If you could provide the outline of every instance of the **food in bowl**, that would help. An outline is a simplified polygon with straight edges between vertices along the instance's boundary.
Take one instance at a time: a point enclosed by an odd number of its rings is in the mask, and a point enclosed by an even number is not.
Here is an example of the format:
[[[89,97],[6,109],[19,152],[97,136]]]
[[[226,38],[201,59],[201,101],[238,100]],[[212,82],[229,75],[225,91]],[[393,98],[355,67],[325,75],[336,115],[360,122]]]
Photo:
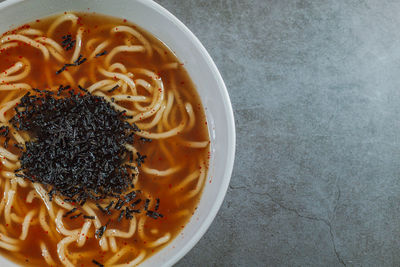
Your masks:
[[[0,204],[0,247],[4,255],[23,265],[78,266],[82,265],[133,266],[138,264],[176,237],[194,212],[206,180],[210,150],[207,123],[203,107],[194,86],[183,65],[169,48],[147,32],[126,20],[97,14],[65,12],[59,15],[40,19],[4,33],[0,39],[0,152],[1,158],[0,189],[2,198]]]

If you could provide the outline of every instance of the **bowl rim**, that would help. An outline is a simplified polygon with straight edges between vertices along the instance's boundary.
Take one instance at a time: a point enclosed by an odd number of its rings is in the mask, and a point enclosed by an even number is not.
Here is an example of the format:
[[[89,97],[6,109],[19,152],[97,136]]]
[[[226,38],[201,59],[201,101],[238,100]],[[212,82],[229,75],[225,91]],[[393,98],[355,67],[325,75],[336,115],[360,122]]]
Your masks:
[[[228,115],[227,122],[231,136],[227,136],[228,140],[225,171],[223,177],[221,177],[222,181],[220,191],[219,189],[217,198],[204,221],[195,233],[183,247],[180,251],[179,251],[164,264],[167,266],[172,266],[185,256],[199,241],[204,235],[211,225],[221,207],[227,191],[230,181],[233,169],[236,145],[236,133],[233,110],[228,91],[220,73],[215,63],[205,48],[200,41],[188,27],[170,12],[159,4],[153,1],[137,0],[157,10],[164,15],[171,19],[174,23],[184,34],[188,36],[195,46],[203,56],[214,77],[217,82],[218,88],[221,91],[223,98],[225,113]]]
[[[185,256],[199,241],[204,235],[211,225],[221,207],[229,185],[233,169],[236,147],[236,131],[233,110],[228,91],[220,73],[215,63],[205,48],[200,41],[185,24],[169,11],[159,4],[151,0],[134,0],[154,10],[171,21],[183,34],[187,36],[203,57],[214,78],[217,83],[217,87],[222,96],[222,100],[224,104],[223,109],[227,116],[226,121],[228,127],[227,146],[224,175],[219,179],[222,179],[221,186],[216,199],[203,222],[190,239],[185,243],[181,249],[174,254],[162,265],[167,266],[172,266]],[[0,3],[0,10],[10,6],[28,0],[6,0]]]

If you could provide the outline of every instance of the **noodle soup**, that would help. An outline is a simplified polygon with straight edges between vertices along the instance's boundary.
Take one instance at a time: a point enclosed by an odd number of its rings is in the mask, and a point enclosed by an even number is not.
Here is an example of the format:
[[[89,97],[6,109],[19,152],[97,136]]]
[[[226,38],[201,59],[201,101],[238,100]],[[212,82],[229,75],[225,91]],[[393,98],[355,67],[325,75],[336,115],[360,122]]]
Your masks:
[[[87,13],[65,13],[52,17],[38,20],[3,34],[0,43],[0,150],[1,158],[0,247],[4,255],[23,265],[76,266],[96,265],[113,266],[135,266],[176,237],[194,212],[206,179],[209,154],[209,138],[204,110],[193,85],[183,66],[171,51],[157,39],[125,20]],[[128,125],[120,131],[124,141],[116,142],[114,137],[92,139],[97,134],[105,137],[107,126],[114,125]],[[111,152],[105,148],[124,145],[119,158],[114,161],[101,156]],[[100,179],[96,177],[113,168],[118,171],[118,179],[114,179],[115,170]],[[45,147],[49,139],[54,140],[53,146]],[[55,136],[53,128],[58,129],[62,136]],[[84,166],[76,171],[73,166]],[[86,140],[78,134],[92,138]],[[109,168],[107,164],[112,161],[114,165]],[[64,106],[66,111],[59,112]]]

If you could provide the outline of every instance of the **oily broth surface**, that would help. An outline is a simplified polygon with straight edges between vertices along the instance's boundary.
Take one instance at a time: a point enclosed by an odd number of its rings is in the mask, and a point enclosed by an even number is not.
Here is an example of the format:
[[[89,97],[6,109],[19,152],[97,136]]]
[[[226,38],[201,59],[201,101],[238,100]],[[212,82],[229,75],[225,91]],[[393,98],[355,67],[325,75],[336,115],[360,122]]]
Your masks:
[[[178,61],[174,54],[161,42],[149,34],[123,19],[114,18],[102,15],[85,13],[74,13],[79,16],[78,26],[82,26],[86,29],[83,34],[82,50],[81,54],[86,57],[88,52],[94,50],[97,44],[105,40],[110,40],[110,45],[104,50],[109,50],[113,47],[121,45],[128,35],[124,33],[117,33],[110,35],[110,28],[120,25],[125,25],[133,27],[141,32],[152,45],[162,50],[163,55],[155,55],[149,60],[145,53],[137,53],[123,52],[114,57],[113,62],[122,62],[128,70],[139,67],[154,71],[163,81],[166,99],[170,89],[175,87],[181,98],[174,100],[174,107],[178,100],[184,103],[189,102],[192,106],[196,121],[192,130],[180,132],[177,136],[159,140],[154,139],[150,142],[135,142],[135,147],[142,155],[146,155],[145,166],[154,169],[163,170],[176,166],[180,166],[180,170],[173,174],[163,177],[153,175],[140,171],[138,189],[142,190],[154,198],[160,198],[160,205],[159,212],[165,216],[156,220],[147,217],[145,223],[144,230],[149,238],[156,238],[166,233],[171,233],[172,238],[176,237],[193,214],[199,199],[200,193],[189,199],[185,199],[185,195],[196,188],[199,178],[195,179],[172,194],[173,189],[196,169],[205,172],[208,164],[209,146],[199,149],[188,147],[181,145],[182,140],[193,141],[209,141],[206,119],[203,108],[194,86],[181,63],[177,70],[166,70],[162,68],[165,64]],[[15,47],[0,52],[0,71],[6,70],[22,57],[27,58],[31,64],[31,73],[21,81],[29,84],[34,88],[46,89],[62,84],[67,86],[68,82],[62,74],[55,74],[63,65],[52,58],[45,64],[41,51],[28,45],[21,44]],[[21,248],[19,252],[11,253],[1,248],[3,255],[23,265],[46,265],[39,245],[39,241],[44,241],[53,259],[60,264],[57,254],[57,244],[61,238],[53,222],[47,217],[50,228],[55,232],[56,240],[51,239],[48,232],[43,230],[39,224],[34,224],[30,226],[27,239],[21,243]],[[69,245],[69,252],[78,255],[78,264],[83,266],[92,265],[92,259],[104,262],[115,254],[110,251],[102,252],[93,234],[88,234],[87,243],[80,249],[74,244]],[[103,64],[105,56],[94,59],[97,63],[89,62],[85,63],[78,67],[68,68],[75,82],[74,87],[78,85],[77,81],[84,77],[89,78],[85,87],[104,78],[95,68]],[[40,198],[35,198],[32,203],[26,203],[26,198],[32,187],[25,188],[18,187],[15,197],[15,201],[11,209],[22,213],[26,213],[33,209],[39,214],[40,210],[44,205]],[[141,240],[137,230],[131,238],[116,238],[116,242],[119,249],[129,246],[133,254],[140,250],[146,250],[146,257],[150,256],[162,246],[151,248],[146,247],[147,240]],[[70,22],[65,22],[58,27],[51,38],[60,44],[64,35],[69,34],[75,39],[76,29],[72,28]],[[4,213],[0,213],[0,224],[7,235],[17,239],[21,232],[21,224],[8,225],[4,217]],[[39,29],[46,33],[50,24],[54,21],[55,17],[50,17],[28,24],[32,28]],[[15,97],[25,94],[26,90],[0,91],[0,103],[4,103]],[[73,219],[64,218],[64,226],[68,229],[75,229],[81,227],[85,221],[81,218]],[[113,220],[109,223],[109,228],[116,228],[122,231],[129,231],[129,221],[123,220],[119,223]],[[177,108],[171,111],[170,125],[178,125],[182,118]],[[94,38],[100,39],[91,46],[87,46],[87,41]],[[106,222],[109,218],[97,212],[101,222]],[[92,257],[79,257],[79,253],[90,252]],[[130,260],[130,255],[122,257],[118,263]],[[68,59],[72,56],[74,49],[65,52]],[[132,106],[129,102],[120,104],[128,109]],[[143,88],[138,88],[138,94],[147,94]],[[1,194],[5,189],[5,184],[2,180],[1,186]],[[147,131],[157,132],[157,125]],[[141,123],[151,122],[152,118],[141,121]],[[37,216],[33,216],[32,223],[37,220]],[[137,43],[136,39],[132,37],[131,42]]]

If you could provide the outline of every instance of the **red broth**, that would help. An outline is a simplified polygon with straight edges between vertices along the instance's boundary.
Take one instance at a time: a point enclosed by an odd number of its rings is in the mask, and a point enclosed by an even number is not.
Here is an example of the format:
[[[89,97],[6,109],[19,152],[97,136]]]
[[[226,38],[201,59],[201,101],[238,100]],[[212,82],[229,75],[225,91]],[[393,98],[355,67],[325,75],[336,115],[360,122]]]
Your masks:
[[[106,237],[108,249],[102,249],[95,235],[96,227],[92,224],[85,236],[85,244],[79,248],[75,240],[64,246],[66,260],[57,251],[57,246],[66,236],[57,227],[42,199],[28,180],[24,186],[6,176],[8,172],[12,172],[15,168],[3,164],[0,181],[0,196],[2,200],[0,208],[0,241],[6,244],[0,249],[5,257],[26,266],[56,265],[71,263],[76,266],[93,266],[93,259],[100,263],[125,264],[139,257],[145,259],[151,256],[177,236],[194,213],[206,179],[209,155],[209,139],[207,123],[203,107],[194,85],[183,66],[169,48],[149,33],[124,19],[89,13],[74,13],[78,18],[75,26],[69,21],[63,22],[48,36],[49,29],[56,19],[65,14],[37,20],[3,34],[4,39],[11,35],[22,35],[32,40],[36,39],[50,51],[49,59],[45,61],[43,53],[35,44],[3,39],[0,49],[0,69],[2,73],[24,59],[28,60],[31,67],[28,75],[20,80],[12,81],[2,81],[0,76],[0,108],[9,102],[22,96],[31,89],[3,90],[1,86],[18,87],[17,83],[27,84],[31,87],[56,91],[59,85],[70,85],[76,90],[78,84],[86,88],[101,80],[111,80],[111,84],[120,81],[119,77],[105,77],[98,69],[102,68],[113,73],[122,73],[130,78],[136,84],[136,92],[132,91],[128,85],[121,86],[112,92],[101,91],[110,98],[120,95],[140,95],[151,98],[154,93],[147,87],[164,92],[162,106],[161,119],[157,122],[157,113],[136,122],[139,127],[144,126],[146,133],[164,133],[172,130],[184,123],[174,136],[160,139],[152,138],[152,142],[138,141],[133,144],[139,153],[147,156],[143,165],[148,171],[139,168],[137,187],[145,196],[151,199],[150,206],[154,209],[156,198],[160,199],[158,212],[162,214],[163,218],[153,219],[142,213],[135,215],[136,229],[129,237]],[[70,34],[74,41],[79,27],[83,27],[81,54],[87,61],[78,66],[68,67],[65,73],[55,74],[63,67],[63,62],[56,59],[55,46],[44,42],[40,42],[40,38],[51,38],[60,46],[64,36]],[[151,48],[152,56],[147,50],[140,52],[119,52],[114,55],[107,66],[107,57],[117,46],[144,46],[138,38],[127,32],[111,33],[111,29],[120,26],[128,26],[144,36]],[[118,223],[117,218],[119,213],[114,211],[112,215],[104,215],[89,201],[84,205],[91,205],[99,221],[104,225],[109,221],[107,228],[129,233],[131,221],[125,219]],[[87,220],[81,216],[75,219],[62,218],[63,226],[69,230],[80,229]],[[29,229],[25,240],[19,240],[22,233],[22,221],[31,210],[36,211],[30,220]],[[163,89],[156,88],[151,78],[137,69],[151,70],[162,81]],[[68,51],[64,49],[59,54],[70,64],[76,45]],[[129,110],[139,110],[131,101],[119,101],[118,105]],[[108,44],[98,53],[107,53],[94,58],[89,58],[95,49],[104,42]],[[12,205],[7,208],[8,194],[13,188],[15,192]],[[60,209],[64,213],[69,211],[53,201],[54,214]],[[11,108],[4,113],[6,119],[11,118],[15,112]],[[13,153],[18,153],[12,144],[17,142],[12,138],[8,150]],[[42,226],[40,215],[44,218],[50,230]],[[16,252],[3,247],[10,243]],[[49,256],[43,257],[43,247],[48,251]],[[26,202],[29,196],[34,197],[31,203]],[[3,146],[4,137],[0,137],[0,146]],[[23,69],[11,75],[22,73]],[[187,109],[192,110],[190,117]],[[10,48],[4,45],[13,44]],[[6,220],[7,215],[12,217]]]

